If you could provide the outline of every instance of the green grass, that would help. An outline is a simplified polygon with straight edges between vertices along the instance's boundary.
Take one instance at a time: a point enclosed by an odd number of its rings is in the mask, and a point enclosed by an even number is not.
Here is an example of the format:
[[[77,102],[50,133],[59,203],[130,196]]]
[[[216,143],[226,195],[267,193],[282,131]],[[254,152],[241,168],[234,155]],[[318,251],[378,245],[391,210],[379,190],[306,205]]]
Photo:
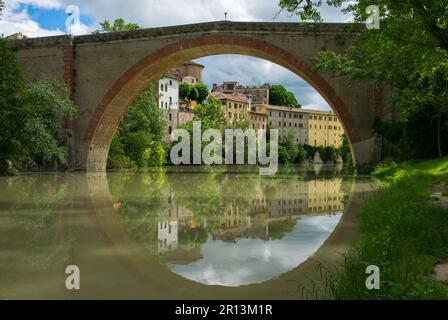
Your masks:
[[[373,175],[382,177],[392,183],[380,191],[359,211],[358,227],[362,236],[352,244],[341,271],[325,280],[326,290],[333,299],[448,299],[447,286],[432,280],[430,275],[438,258],[448,257],[448,210],[432,204],[428,201],[430,186],[442,181],[448,181],[448,159],[431,160],[431,161],[384,165],[374,170]],[[367,276],[366,269],[370,265],[380,266],[381,290],[367,290],[365,284]]]

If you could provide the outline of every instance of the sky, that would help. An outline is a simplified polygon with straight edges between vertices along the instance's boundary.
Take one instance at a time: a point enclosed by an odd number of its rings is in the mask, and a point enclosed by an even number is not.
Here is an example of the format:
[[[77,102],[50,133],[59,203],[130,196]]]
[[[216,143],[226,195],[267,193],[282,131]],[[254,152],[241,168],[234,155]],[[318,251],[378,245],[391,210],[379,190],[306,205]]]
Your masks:
[[[228,19],[234,21],[286,21],[293,22],[298,21],[298,17],[283,13],[279,13],[278,0],[177,0],[173,1],[161,0],[129,0],[125,2],[121,0],[5,0],[6,7],[0,19],[0,33],[6,36],[17,32],[21,32],[29,37],[60,35],[68,33],[68,29],[66,25],[67,16],[66,11],[69,6],[76,6],[79,10],[79,15],[74,14],[75,21],[71,25],[71,33],[76,35],[87,34],[99,29],[99,23],[105,19],[112,20],[121,16],[126,21],[136,23],[144,27],[156,27],[223,20],[224,12],[228,12]],[[225,81],[238,81],[241,85],[281,84],[296,95],[297,100],[305,108],[329,110],[329,106],[316,90],[295,74],[284,68],[268,61],[252,57],[235,55],[219,55],[206,57],[196,60],[206,67],[204,71],[205,82],[210,86],[214,83],[221,83]],[[325,22],[349,22],[352,18],[348,15],[341,13],[340,9],[323,6],[322,11],[322,16]]]
[[[209,285],[233,286],[233,287],[265,282],[292,270],[312,256],[324,243],[332,233],[343,215],[339,213],[332,216],[326,215],[302,218],[290,233],[286,234],[281,240],[265,241],[261,239],[252,239],[244,238],[235,243],[224,242],[220,240],[213,240],[211,236],[201,248],[202,259],[193,262],[189,264],[177,264],[171,269],[173,272],[193,281]]]

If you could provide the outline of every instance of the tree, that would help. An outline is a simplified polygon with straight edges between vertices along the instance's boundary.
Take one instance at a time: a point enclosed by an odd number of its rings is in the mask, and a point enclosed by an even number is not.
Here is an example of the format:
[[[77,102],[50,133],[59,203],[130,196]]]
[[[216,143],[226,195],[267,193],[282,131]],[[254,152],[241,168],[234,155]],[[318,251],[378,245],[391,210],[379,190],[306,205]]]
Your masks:
[[[222,108],[220,100],[214,97],[210,96],[201,104],[198,104],[194,110],[194,115],[195,121],[201,121],[203,130],[211,128],[216,129],[225,129],[227,124],[227,120],[224,112]]]
[[[124,19],[120,18],[114,20],[113,24],[112,24],[107,20],[102,21],[104,22],[100,22],[101,29],[94,32],[96,34],[100,33],[115,32],[122,32],[138,30],[142,28],[142,27],[137,24],[133,23],[125,23]]]
[[[0,17],[1,15],[1,14],[4,9],[4,1],[0,0]]]
[[[209,90],[207,85],[202,83],[198,83],[200,84],[196,84],[196,86],[198,93],[198,97],[197,101],[198,103],[202,103],[206,100],[209,95]]]
[[[166,150],[163,142],[166,123],[163,115],[157,104],[157,92],[155,84],[152,84],[139,94],[124,115],[119,127],[113,139],[109,153],[108,168],[160,166],[164,164]]]
[[[441,142],[448,138],[448,101],[447,97],[448,69],[448,0],[436,1],[405,0],[401,1],[385,0],[357,0],[343,11],[353,14],[356,22],[365,22],[368,16],[366,10],[369,5],[376,5],[380,10],[380,30],[363,29],[354,44],[343,54],[327,51],[321,52],[314,60],[314,70],[330,72],[333,76],[345,77],[352,80],[363,79],[373,79],[378,84],[385,83],[394,89],[393,96],[388,104],[398,116],[392,122],[384,123],[377,121],[374,128],[379,135],[393,137],[401,158],[418,158],[440,156],[448,152],[448,148]],[[281,0],[280,5],[282,9],[298,15],[303,19],[320,20],[319,1]],[[340,6],[342,1],[329,1],[329,5]]]
[[[192,87],[191,85],[185,82],[182,82],[179,87],[179,96],[184,99],[189,99]]]
[[[33,84],[27,83],[17,61],[15,54],[9,47],[5,39],[0,39],[0,152],[0,171],[4,172],[11,164],[18,169],[25,170],[38,167],[44,167],[56,161],[60,164],[64,164],[66,160],[62,123],[61,119],[71,118],[75,115],[76,109],[69,97],[68,89],[62,83],[51,81],[44,81]]]
[[[285,106],[297,108],[300,108],[301,106],[297,101],[295,95],[292,93],[288,91],[281,85],[272,85],[269,89],[269,105]]]
[[[179,87],[179,96],[187,101],[196,101],[200,104],[204,102],[207,98],[209,95],[209,91],[207,85],[201,83],[193,85],[185,82],[182,82]]]

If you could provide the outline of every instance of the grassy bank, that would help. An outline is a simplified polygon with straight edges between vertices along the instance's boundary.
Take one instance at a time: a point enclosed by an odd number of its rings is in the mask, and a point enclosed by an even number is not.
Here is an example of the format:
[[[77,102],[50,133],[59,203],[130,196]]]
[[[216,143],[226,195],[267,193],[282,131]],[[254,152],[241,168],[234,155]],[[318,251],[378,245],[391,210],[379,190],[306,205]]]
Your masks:
[[[448,257],[448,210],[430,203],[430,190],[433,185],[442,181],[448,182],[448,158],[437,160],[398,164],[378,167],[372,174],[390,181],[390,185],[379,191],[359,213],[358,227],[361,234],[360,238],[353,243],[340,273],[325,281],[326,288],[334,299],[448,299],[448,284],[433,281],[430,275],[438,259]],[[381,290],[367,290],[365,284],[367,276],[366,269],[370,265],[376,265],[380,268],[381,282]]]

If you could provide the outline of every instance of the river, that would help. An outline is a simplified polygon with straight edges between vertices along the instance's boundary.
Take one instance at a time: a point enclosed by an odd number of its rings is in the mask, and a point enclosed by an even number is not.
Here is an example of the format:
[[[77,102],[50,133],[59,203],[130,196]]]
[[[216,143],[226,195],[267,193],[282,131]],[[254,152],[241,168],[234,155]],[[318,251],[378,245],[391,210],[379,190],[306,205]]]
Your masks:
[[[317,297],[325,294],[312,289],[312,282],[322,278],[322,271],[337,266],[349,242],[356,234],[354,226],[358,210],[377,187],[371,179],[343,175],[336,169],[291,167],[281,170],[275,177],[260,177],[257,171],[241,169],[231,170],[196,168],[134,173],[127,172],[94,173],[34,174],[12,177],[0,177],[0,299],[292,299]],[[80,290],[66,289],[66,267],[75,265],[80,270]]]

